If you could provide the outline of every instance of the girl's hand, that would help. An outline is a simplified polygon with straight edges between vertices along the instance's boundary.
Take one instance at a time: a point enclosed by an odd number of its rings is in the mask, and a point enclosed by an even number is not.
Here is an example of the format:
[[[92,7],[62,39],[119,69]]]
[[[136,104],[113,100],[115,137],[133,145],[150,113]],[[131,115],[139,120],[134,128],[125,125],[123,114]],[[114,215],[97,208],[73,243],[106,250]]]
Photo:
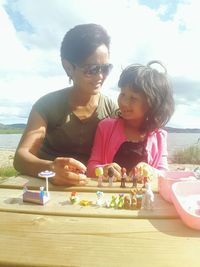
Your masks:
[[[58,157],[53,161],[52,166],[52,170],[57,174],[49,180],[55,185],[85,185],[88,181],[88,179],[85,174],[86,170],[86,166],[80,162],[72,158],[61,157]]]
[[[112,163],[104,165],[103,169],[104,171],[104,178],[105,176],[107,181],[108,178],[108,170],[111,166],[114,170],[114,174],[113,181],[120,181],[121,179],[121,168],[118,164],[114,162],[115,163]]]

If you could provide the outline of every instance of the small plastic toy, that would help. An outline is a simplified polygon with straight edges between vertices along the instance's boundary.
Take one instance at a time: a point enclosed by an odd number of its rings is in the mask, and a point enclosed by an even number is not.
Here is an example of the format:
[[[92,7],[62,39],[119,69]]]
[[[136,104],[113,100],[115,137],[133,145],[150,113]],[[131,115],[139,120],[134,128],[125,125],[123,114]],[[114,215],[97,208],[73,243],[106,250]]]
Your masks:
[[[109,207],[113,208],[117,207],[117,196],[116,195],[112,195]]]
[[[124,198],[124,208],[127,209],[131,209],[131,200],[129,196],[127,194]]]
[[[121,180],[121,188],[125,188],[126,187],[125,183],[127,174],[126,173],[126,168],[123,167],[121,170],[121,175],[122,173]]]
[[[78,203],[82,206],[89,206],[93,204],[93,202],[88,200],[82,200]]]
[[[134,167],[131,171],[130,178],[131,176],[132,183],[132,187],[137,188],[137,178],[135,174],[135,169]]]
[[[41,172],[37,175],[40,177],[44,177],[46,180],[46,191],[44,191],[44,187],[40,187],[40,192],[35,192],[28,190],[27,185],[27,184],[24,186],[23,191],[23,201],[25,202],[29,202],[38,204],[43,205],[49,201],[50,197],[50,195],[48,189],[48,178],[55,176],[55,173],[47,170],[42,172]]]
[[[121,209],[124,207],[124,195],[125,194],[121,193],[119,195],[117,206],[120,210]]]
[[[45,193],[44,191],[44,187],[42,185],[40,188],[40,197],[43,198]]]
[[[77,192],[71,192],[70,201],[72,204],[75,204],[79,202],[79,195],[78,197]]]
[[[98,178],[98,187],[101,187],[102,186],[103,176],[104,170],[103,172],[103,167],[96,167],[95,172],[95,174]]]
[[[110,187],[112,187],[113,180],[114,174],[114,168],[113,167],[109,167],[108,170],[109,184]]]
[[[130,191],[131,205],[131,209],[141,209],[142,205],[142,201],[144,193],[143,191],[145,190],[141,188],[142,189],[133,188],[135,189],[131,189]]]
[[[99,206],[103,206],[104,205],[104,201],[103,196],[104,198],[104,193],[102,191],[98,191],[96,192],[97,198],[96,205]]]
[[[154,171],[154,169],[148,164],[144,162],[140,162],[135,168],[135,176],[136,174],[137,181],[144,184],[144,188],[146,182],[150,182],[155,174]]]
[[[137,201],[136,194],[137,190],[136,189],[132,189],[131,191],[130,189],[130,199],[131,207],[132,209],[136,209],[137,207]]]
[[[141,209],[142,205],[143,194],[139,193],[140,194],[136,194],[137,203],[136,208],[137,209]]]
[[[151,184],[148,182],[146,182],[145,185],[146,190],[145,191],[144,195],[142,199],[142,206],[143,208],[148,210],[153,209],[154,196],[153,192],[151,188]]]

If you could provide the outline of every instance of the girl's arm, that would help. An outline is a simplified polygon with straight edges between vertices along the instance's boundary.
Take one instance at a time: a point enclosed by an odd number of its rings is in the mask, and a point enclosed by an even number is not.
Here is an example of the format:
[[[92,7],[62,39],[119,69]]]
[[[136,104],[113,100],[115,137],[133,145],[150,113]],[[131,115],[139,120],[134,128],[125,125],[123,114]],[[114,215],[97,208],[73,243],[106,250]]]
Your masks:
[[[105,127],[110,127],[110,125],[108,124],[103,124],[100,122],[97,128],[94,141],[92,150],[90,158],[88,162],[87,169],[87,176],[90,177],[96,177],[95,172],[95,168],[98,167],[103,167],[104,173],[104,177],[108,177],[108,169],[109,167],[113,167],[114,171],[114,181],[122,179],[121,178],[121,167],[116,163],[112,162],[108,162],[107,157],[107,156],[109,152],[108,147],[111,144],[107,141],[113,136],[109,137],[107,133],[110,131],[106,131]]]
[[[159,161],[157,165],[156,169],[161,170],[161,171],[168,170],[168,159],[167,142],[167,132],[164,130],[162,130],[159,134],[159,138],[158,147],[160,154]]]
[[[102,132],[101,133],[100,122],[97,128],[94,141],[90,158],[88,162],[87,169],[87,176],[90,177],[95,177],[95,168],[99,166],[102,166],[102,168],[105,164],[105,160],[103,156],[103,144],[104,140]]]

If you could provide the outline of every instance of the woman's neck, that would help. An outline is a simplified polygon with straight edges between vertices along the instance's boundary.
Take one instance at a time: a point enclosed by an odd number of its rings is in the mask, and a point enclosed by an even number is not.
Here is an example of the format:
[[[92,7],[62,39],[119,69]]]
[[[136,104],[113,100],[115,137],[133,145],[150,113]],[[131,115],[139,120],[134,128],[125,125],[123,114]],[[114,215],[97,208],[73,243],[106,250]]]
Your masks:
[[[100,94],[94,95],[86,95],[79,91],[72,88],[71,91],[69,98],[70,101],[69,101],[72,112],[81,120],[87,119],[92,116],[92,115],[95,111],[97,107],[99,102]]]
[[[71,87],[70,97],[70,101],[73,105],[74,106],[92,106],[98,104],[99,96],[99,94],[95,95],[87,94],[82,92],[78,89],[73,87]]]

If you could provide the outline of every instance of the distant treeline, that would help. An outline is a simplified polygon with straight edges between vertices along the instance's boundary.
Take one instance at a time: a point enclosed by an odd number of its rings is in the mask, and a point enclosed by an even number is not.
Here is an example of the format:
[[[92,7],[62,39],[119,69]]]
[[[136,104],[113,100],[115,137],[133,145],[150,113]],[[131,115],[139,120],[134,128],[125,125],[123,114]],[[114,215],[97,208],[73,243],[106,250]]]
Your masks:
[[[23,133],[24,130],[26,126],[26,124],[10,124],[8,125],[0,124],[0,134],[19,134]]]
[[[194,128],[195,129],[185,128],[178,128],[168,127],[163,128],[168,132],[171,133],[200,133],[200,129]]]
[[[24,130],[24,129],[13,128],[11,129],[0,129],[0,134],[22,134]]]

